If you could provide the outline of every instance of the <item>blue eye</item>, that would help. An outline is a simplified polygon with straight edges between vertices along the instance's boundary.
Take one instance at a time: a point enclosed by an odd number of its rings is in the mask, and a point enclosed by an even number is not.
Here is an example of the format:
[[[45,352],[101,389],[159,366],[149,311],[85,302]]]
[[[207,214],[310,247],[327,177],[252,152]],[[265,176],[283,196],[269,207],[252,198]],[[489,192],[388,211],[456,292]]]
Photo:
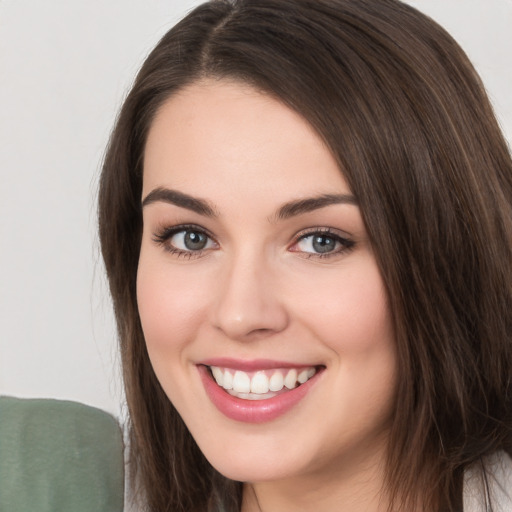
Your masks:
[[[190,230],[183,230],[176,233],[168,239],[169,243],[173,245],[177,249],[187,251],[199,251],[208,248],[212,242],[206,234],[202,232]]]
[[[178,227],[169,228],[160,233],[154,235],[154,240],[158,243],[164,245],[165,249],[172,253],[180,255],[192,255],[201,253],[201,251],[215,248],[216,244],[209,235],[202,230],[192,226],[188,227],[184,226],[176,226]]]
[[[310,235],[299,240],[297,246],[301,251],[306,252],[315,252],[321,254],[332,252],[339,247],[340,243],[334,237],[326,235],[321,234],[321,235],[316,234],[314,235]]]
[[[305,253],[312,256],[324,257],[337,254],[346,251],[354,246],[354,242],[330,231],[316,231],[300,236],[298,240],[293,246],[292,251]]]

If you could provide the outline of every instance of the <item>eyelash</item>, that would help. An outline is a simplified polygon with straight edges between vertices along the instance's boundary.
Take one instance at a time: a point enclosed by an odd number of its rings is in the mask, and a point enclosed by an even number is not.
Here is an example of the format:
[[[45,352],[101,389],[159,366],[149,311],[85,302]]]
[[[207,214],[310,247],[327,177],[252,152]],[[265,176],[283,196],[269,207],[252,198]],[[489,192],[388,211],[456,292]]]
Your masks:
[[[169,240],[175,235],[182,232],[191,232],[204,235],[210,240],[214,242],[214,238],[202,227],[195,225],[180,225],[176,226],[163,228],[158,232],[153,234],[153,240],[164,248],[168,252],[178,257],[189,259],[202,256],[200,255],[211,249],[196,250],[198,251],[180,249],[170,244]]]
[[[355,246],[355,242],[347,237],[341,235],[336,231],[331,228],[320,228],[311,228],[298,234],[291,247],[297,246],[300,242],[305,240],[310,237],[318,236],[332,239],[342,247],[338,249],[324,253],[297,251],[290,249],[293,252],[300,252],[302,256],[308,259],[312,258],[319,259],[325,259],[339,256],[352,250]]]
[[[293,242],[289,247],[289,251],[300,253],[302,257],[307,258],[324,259],[339,256],[348,252],[353,249],[355,245],[354,241],[339,234],[331,228],[325,228],[311,228],[296,235]],[[211,241],[217,245],[217,243],[211,235],[202,227],[195,225],[180,225],[176,226],[163,228],[158,232],[153,235],[153,241],[158,244],[164,247],[164,250],[178,257],[189,259],[199,257],[212,248],[201,249],[196,251],[192,250],[182,250],[170,244],[169,241],[172,237],[180,233],[191,232],[205,236]],[[335,244],[339,244],[342,248],[324,253],[310,252],[295,250],[293,248],[306,239],[315,235],[332,239]]]

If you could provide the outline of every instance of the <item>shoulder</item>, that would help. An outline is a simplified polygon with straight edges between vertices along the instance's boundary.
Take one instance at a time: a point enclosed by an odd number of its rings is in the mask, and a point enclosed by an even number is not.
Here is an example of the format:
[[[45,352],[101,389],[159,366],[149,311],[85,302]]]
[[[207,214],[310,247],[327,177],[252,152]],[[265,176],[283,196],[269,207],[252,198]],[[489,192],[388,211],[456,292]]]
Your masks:
[[[508,512],[512,511],[512,458],[505,452],[498,452],[489,456],[485,457],[482,463],[477,463],[466,470],[464,477],[464,512],[484,512],[489,509],[489,504],[491,505],[494,512]]]

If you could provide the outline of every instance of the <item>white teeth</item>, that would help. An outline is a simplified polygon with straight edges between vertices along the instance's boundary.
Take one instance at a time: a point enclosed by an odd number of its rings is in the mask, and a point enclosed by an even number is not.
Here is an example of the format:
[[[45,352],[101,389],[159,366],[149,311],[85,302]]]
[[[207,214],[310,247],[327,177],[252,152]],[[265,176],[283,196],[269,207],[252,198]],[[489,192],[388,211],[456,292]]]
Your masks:
[[[237,393],[232,390],[229,390],[228,393],[235,397],[247,400],[257,401],[258,400],[265,400],[269,398],[271,398],[276,395],[272,393],[263,394],[251,393]]]
[[[304,370],[303,370],[299,373],[297,378],[298,382],[302,384],[305,383],[308,379],[308,370],[306,369]]]
[[[233,390],[239,393],[247,393],[251,391],[251,380],[247,373],[240,371],[236,371],[233,380]]]
[[[293,389],[297,386],[305,383],[317,373],[315,367],[303,368],[299,370],[293,368],[288,370],[283,369],[269,370],[261,370],[250,374],[246,372],[238,370],[239,371],[212,366],[211,371],[214,378],[218,385],[237,397],[250,400],[270,398],[285,388],[289,390]]]
[[[227,390],[232,389],[233,387],[233,376],[229,371],[225,371],[224,374],[223,382],[222,387]]]
[[[224,378],[224,374],[222,370],[218,367],[211,367],[212,373],[216,381],[219,386],[223,387]]]
[[[269,390],[269,380],[267,376],[266,376],[264,372],[258,372],[252,377],[251,382],[250,389],[251,393],[266,394]]]
[[[295,386],[297,381],[297,372],[295,369],[291,369],[287,374],[284,380],[284,384],[288,389],[292,389],[296,387]]]
[[[274,392],[279,391],[283,388],[284,384],[284,380],[283,375],[279,372],[275,372],[271,377],[269,383],[269,390]]]

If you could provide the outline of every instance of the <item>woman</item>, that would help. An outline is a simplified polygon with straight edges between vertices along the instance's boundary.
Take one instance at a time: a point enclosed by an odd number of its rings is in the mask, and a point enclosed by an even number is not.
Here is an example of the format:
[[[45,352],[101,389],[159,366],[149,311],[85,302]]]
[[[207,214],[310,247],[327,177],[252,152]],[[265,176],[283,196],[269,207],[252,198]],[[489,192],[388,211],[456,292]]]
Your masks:
[[[131,458],[139,491],[151,510],[252,510],[453,511],[506,507],[512,443],[511,340],[512,330],[512,162],[481,82],[462,50],[444,30],[412,8],[394,0],[367,1],[325,0],[223,0],[204,3],[171,30],[147,58],[121,111],[105,158],[99,198],[100,238],[117,317],[131,427]]]

